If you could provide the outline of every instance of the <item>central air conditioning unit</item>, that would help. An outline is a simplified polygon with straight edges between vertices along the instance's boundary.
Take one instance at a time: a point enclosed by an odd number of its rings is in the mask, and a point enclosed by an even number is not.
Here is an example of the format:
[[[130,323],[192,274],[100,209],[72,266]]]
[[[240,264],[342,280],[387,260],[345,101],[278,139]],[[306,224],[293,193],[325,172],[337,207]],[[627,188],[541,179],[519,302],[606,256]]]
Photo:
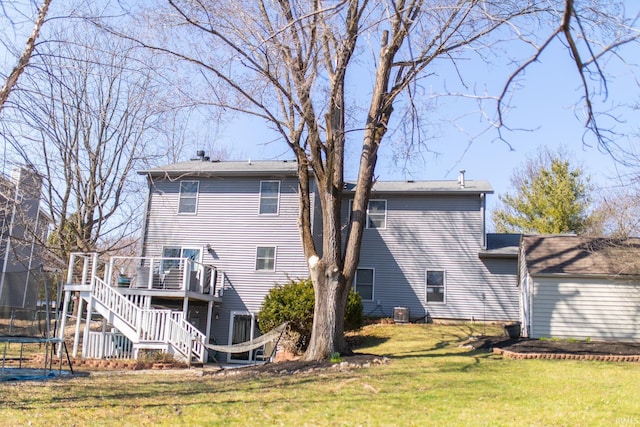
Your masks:
[[[408,323],[409,321],[409,308],[407,307],[394,307],[393,316],[394,323]]]

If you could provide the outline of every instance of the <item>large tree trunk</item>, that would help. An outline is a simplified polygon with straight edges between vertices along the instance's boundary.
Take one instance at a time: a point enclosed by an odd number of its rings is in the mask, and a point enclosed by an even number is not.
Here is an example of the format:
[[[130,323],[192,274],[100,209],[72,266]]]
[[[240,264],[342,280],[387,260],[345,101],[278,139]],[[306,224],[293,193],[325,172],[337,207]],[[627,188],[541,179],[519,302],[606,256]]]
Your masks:
[[[349,292],[349,288],[337,266],[328,264],[316,257],[312,257],[309,261],[309,266],[315,294],[314,318],[311,338],[309,346],[304,356],[304,360],[320,360],[329,358],[334,352],[343,355],[351,353],[343,334],[345,309]]]

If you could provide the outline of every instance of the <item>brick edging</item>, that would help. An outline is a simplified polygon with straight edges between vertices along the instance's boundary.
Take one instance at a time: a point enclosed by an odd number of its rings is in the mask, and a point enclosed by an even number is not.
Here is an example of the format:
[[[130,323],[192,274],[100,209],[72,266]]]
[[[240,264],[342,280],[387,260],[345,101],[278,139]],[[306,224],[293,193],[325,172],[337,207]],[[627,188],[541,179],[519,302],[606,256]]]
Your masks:
[[[556,353],[520,353],[498,348],[493,348],[493,353],[501,355],[506,358],[515,359],[549,359],[556,360],[560,359],[575,360],[588,360],[614,362],[640,362],[640,355],[592,355],[578,354]]]

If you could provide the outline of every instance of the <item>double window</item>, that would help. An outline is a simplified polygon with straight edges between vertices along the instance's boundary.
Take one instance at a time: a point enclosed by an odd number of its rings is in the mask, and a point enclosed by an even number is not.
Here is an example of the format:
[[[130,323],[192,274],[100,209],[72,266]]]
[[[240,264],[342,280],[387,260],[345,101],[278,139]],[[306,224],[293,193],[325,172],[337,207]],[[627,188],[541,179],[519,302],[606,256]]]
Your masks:
[[[195,262],[201,262],[201,250],[198,248],[192,248],[177,246],[165,246],[163,249],[163,258],[175,258],[177,259],[164,259],[162,263],[162,270],[167,271],[181,267],[179,258],[187,258]],[[193,271],[197,269],[197,264],[191,262],[191,270]]]
[[[260,181],[260,201],[259,214],[278,214],[279,202],[280,185],[280,181]]]
[[[275,271],[275,263],[276,247],[257,247],[256,254],[256,262],[255,267],[256,271]]]
[[[355,291],[359,293],[362,300],[365,301],[372,301],[374,294],[374,276],[375,276],[373,268],[357,268],[354,280],[354,287]]]
[[[198,192],[199,190],[199,181],[180,181],[180,196],[179,200],[178,213],[196,213]]]
[[[382,199],[373,199],[369,201],[367,208],[365,228],[386,229],[387,211],[387,201]],[[353,210],[353,200],[350,200],[349,205],[349,211],[350,217]]]
[[[445,281],[446,277],[444,270],[426,270],[426,299],[427,303],[433,302],[442,303],[446,303],[445,293],[446,289],[446,285]]]

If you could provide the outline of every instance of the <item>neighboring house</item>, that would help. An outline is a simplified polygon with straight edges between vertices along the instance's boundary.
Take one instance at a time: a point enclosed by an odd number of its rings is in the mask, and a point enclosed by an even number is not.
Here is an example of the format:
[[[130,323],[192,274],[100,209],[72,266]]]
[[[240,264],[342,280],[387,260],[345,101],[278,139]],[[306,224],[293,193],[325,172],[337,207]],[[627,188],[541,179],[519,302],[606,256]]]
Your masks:
[[[0,295],[4,295],[3,290],[8,277],[8,273],[23,272],[40,266],[43,260],[42,243],[46,238],[49,222],[47,217],[40,209],[41,188],[42,182],[41,178],[35,171],[25,168],[15,168],[10,177],[0,175]]]
[[[560,235],[546,236],[525,236],[521,239],[519,262],[519,283],[520,291],[522,332],[524,336],[532,338],[565,338],[625,341],[640,341],[640,275],[634,269],[640,256],[640,239],[632,239],[620,242],[609,239]]]
[[[259,334],[256,317],[269,290],[276,285],[308,276],[308,269],[300,238],[298,224],[299,198],[296,161],[212,162],[201,155],[198,159],[143,171],[148,180],[149,190],[145,216],[140,265],[153,260],[162,265],[150,269],[142,282],[146,283],[149,276],[171,271],[167,258],[189,261],[195,271],[210,268],[215,279],[213,297],[200,298],[161,300],[155,294],[154,278],[145,291],[150,298],[147,307],[163,307],[182,311],[183,317],[188,318],[192,306],[199,309],[196,325],[208,340],[215,340],[219,344],[232,344],[246,341]],[[465,180],[463,174],[458,181],[426,181],[376,182],[369,203],[359,266],[354,281],[354,288],[362,297],[365,315],[391,318],[399,307],[413,320],[427,320],[431,318],[477,320],[514,320],[518,318],[517,247],[513,236],[485,235],[485,214],[486,196],[494,191],[486,181]],[[311,191],[312,229],[317,242],[321,242],[322,224],[317,193],[312,182]],[[344,229],[348,228],[353,184],[346,184],[342,212]],[[254,359],[254,354],[229,355],[229,361]],[[119,293],[140,294],[139,286],[133,284]]]

